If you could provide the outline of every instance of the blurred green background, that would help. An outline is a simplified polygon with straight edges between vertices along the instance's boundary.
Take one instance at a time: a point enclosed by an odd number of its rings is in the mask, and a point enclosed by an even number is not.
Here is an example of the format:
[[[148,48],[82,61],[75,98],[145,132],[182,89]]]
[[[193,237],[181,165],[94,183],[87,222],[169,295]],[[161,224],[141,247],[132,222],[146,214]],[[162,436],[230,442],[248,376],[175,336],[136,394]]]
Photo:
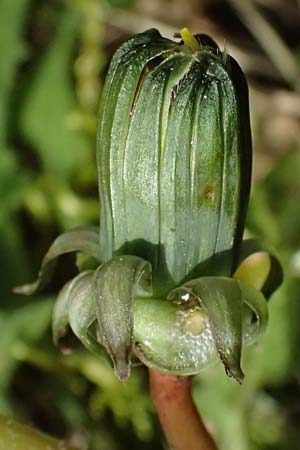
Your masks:
[[[104,75],[112,53],[121,42],[131,35],[153,26],[169,37],[186,25],[193,31],[210,34],[237,59],[245,71],[249,82],[254,149],[253,185],[246,234],[258,237],[277,250],[285,271],[285,282],[270,302],[270,323],[267,333],[260,343],[245,352],[242,359],[247,379],[242,387],[227,378],[221,366],[209,369],[194,379],[194,397],[208,427],[215,437],[221,450],[300,450],[300,129],[300,3],[295,0],[220,1],[209,0],[1,0],[0,7],[0,296],[0,412],[86,449],[94,450],[161,449],[166,448],[148,392],[146,369],[134,368],[129,382],[124,385],[118,382],[112,371],[80,347],[71,356],[63,356],[52,346],[50,324],[54,292],[76,272],[71,257],[62,258],[54,281],[45,295],[26,299],[12,295],[12,287],[34,278],[43,255],[54,237],[63,230],[79,225],[98,223],[98,205],[95,156],[96,113]]]

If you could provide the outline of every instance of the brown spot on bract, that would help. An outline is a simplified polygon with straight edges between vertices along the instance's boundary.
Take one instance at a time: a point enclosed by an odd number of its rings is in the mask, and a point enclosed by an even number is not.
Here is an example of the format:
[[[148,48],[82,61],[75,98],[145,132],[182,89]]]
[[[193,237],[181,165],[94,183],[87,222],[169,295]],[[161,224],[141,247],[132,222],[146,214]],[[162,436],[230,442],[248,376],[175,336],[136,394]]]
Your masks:
[[[213,203],[213,202],[215,198],[215,190],[212,185],[207,185],[204,190],[204,197],[207,202]]]

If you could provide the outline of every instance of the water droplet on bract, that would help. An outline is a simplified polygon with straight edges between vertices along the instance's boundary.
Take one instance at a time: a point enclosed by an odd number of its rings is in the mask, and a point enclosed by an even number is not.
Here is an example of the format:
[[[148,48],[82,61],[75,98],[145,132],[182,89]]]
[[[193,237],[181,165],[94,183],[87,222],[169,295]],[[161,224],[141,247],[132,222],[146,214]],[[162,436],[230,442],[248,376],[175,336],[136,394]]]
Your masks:
[[[184,294],[180,297],[183,301],[188,301],[190,297],[190,294],[188,293]]]

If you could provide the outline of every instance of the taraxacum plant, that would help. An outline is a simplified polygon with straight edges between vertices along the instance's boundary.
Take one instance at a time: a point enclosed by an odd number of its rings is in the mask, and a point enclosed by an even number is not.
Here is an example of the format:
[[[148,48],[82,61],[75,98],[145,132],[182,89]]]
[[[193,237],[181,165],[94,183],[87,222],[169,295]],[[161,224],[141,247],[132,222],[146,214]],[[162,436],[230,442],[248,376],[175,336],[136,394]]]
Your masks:
[[[220,50],[214,41],[206,35],[191,35],[187,29],[181,30],[181,40],[173,41],[162,37],[157,30],[152,29],[135,36],[121,46],[114,55],[105,81],[98,120],[97,155],[100,199],[100,229],[89,227],[68,231],[56,239],[45,256],[36,282],[16,289],[20,293],[29,295],[44,287],[59,255],[75,251],[92,255],[91,268],[83,271],[63,287],[55,304],[53,318],[53,335],[55,343],[62,343],[69,326],[87,349],[97,354],[105,352],[110,356],[117,376],[123,381],[129,377],[131,361],[141,360],[147,366],[175,375],[191,375],[199,372],[219,356],[228,374],[241,383],[243,376],[240,363],[242,345],[255,342],[265,330],[268,314],[267,299],[282,280],[280,266],[255,240],[242,241],[250,188],[252,155],[247,86],[243,73],[234,59]],[[253,283],[244,261],[252,254],[262,251],[268,270]]]

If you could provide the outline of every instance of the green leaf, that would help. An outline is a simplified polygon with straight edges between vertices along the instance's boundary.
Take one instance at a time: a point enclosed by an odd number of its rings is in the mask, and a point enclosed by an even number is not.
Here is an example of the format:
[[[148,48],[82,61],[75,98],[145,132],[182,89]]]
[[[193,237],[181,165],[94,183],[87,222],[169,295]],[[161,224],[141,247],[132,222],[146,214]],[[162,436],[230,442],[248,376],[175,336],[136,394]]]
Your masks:
[[[150,263],[138,257],[129,255],[116,257],[99,267],[95,273],[92,291],[94,296],[99,332],[102,341],[113,361],[115,371],[120,380],[125,381],[128,379],[130,370],[130,353],[132,349],[133,341],[133,299],[138,291],[139,284],[143,290],[149,293],[150,289],[151,268]]]
[[[238,282],[232,279],[223,277],[202,277],[188,282],[172,291],[168,297],[172,299],[177,298],[178,300],[185,301],[197,300],[207,314],[213,336],[220,358],[224,365],[228,375],[232,376],[240,383],[243,381],[244,375],[241,369],[240,364],[242,341],[242,297]]]
[[[76,251],[86,252],[99,260],[99,238],[98,229],[95,227],[83,227],[67,231],[56,238],[43,259],[41,267],[36,281],[32,283],[17,287],[13,291],[18,294],[30,295],[42,289],[48,281],[51,276],[55,266],[56,260],[58,257],[64,254]]]

